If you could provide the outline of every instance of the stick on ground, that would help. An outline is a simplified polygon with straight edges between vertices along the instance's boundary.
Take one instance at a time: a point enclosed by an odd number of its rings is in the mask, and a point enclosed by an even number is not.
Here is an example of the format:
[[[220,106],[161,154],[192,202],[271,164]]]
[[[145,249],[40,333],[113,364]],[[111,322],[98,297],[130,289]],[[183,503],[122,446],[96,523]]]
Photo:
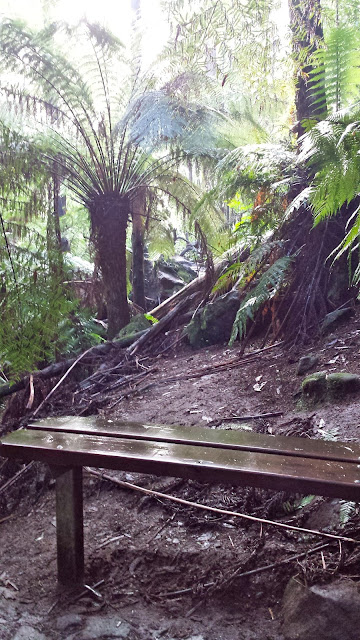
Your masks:
[[[360,544],[360,540],[323,532],[316,530],[309,529],[265,519],[238,512],[235,512],[219,508],[211,507],[152,490],[120,480],[108,475],[94,470],[88,467],[83,468],[90,474],[114,483],[124,488],[136,490],[146,494],[170,500],[178,503],[227,516],[237,517],[259,523],[299,532],[323,537],[335,540],[339,540],[356,544]]]

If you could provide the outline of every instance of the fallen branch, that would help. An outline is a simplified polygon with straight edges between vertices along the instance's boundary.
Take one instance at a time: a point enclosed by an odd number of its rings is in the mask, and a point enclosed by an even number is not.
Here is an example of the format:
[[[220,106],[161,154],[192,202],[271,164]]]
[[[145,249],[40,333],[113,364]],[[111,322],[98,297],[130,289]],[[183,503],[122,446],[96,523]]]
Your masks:
[[[195,294],[194,297],[199,296],[203,297],[204,289],[206,285],[207,276],[206,272],[196,278],[186,285],[179,291],[175,293],[156,307],[152,309],[149,313],[159,319],[163,318],[173,306],[185,298],[188,298],[191,294]],[[228,267],[233,261],[242,262],[249,256],[249,249],[245,248],[239,253],[238,249],[229,251],[225,258],[214,264],[213,280],[216,281],[224,269]]]
[[[35,417],[41,409],[60,386],[74,368],[82,359],[86,355],[91,351],[91,347],[89,349],[82,353],[68,369],[55,386],[51,390],[33,413],[33,417]]]
[[[171,501],[219,514],[233,517],[237,517],[262,524],[269,525],[289,530],[328,538],[334,540],[339,540],[356,544],[360,544],[360,540],[323,532],[316,530],[309,529],[265,519],[245,514],[239,512],[235,512],[219,508],[211,507],[166,494],[153,490],[141,487],[128,482],[122,481],[103,473],[94,470],[85,466],[85,470],[90,474],[114,483],[124,488],[136,490],[145,494],[167,499]]]
[[[235,415],[231,417],[225,417],[218,420],[212,422],[212,424],[220,424],[224,422],[230,422],[235,420],[240,421],[252,420],[259,419],[265,419],[280,416],[284,414],[281,410],[276,412],[272,412],[260,414],[240,416]]]
[[[156,323],[142,336],[133,344],[129,347],[128,351],[129,355],[133,355],[142,347],[148,342],[150,341],[164,329],[173,319],[178,314],[190,303],[194,296],[188,296],[186,299],[182,300],[172,309],[160,320]]]
[[[144,386],[144,387],[133,389],[125,393],[116,400],[116,402],[107,408],[109,410],[115,406],[124,398],[135,393],[141,393],[151,388],[158,386],[170,384],[177,381],[194,379],[209,375],[215,374],[242,364],[248,364],[254,362],[256,358],[251,359],[245,359],[237,360],[235,364],[227,365],[225,362],[222,368],[218,365],[204,369],[185,375],[174,376],[166,379],[162,379]],[[273,417],[284,414],[282,412],[275,412],[252,416],[235,416],[232,418],[226,418],[216,421],[212,421],[212,425],[216,426],[225,421],[234,420],[246,420],[259,418]],[[125,379],[121,384],[116,386],[126,385],[129,381],[129,386],[132,379],[128,380]],[[111,386],[107,389],[110,390]]]
[[[143,331],[112,342],[106,342],[92,347],[82,354],[81,357],[86,354],[90,357],[107,355],[111,350],[125,348],[130,345],[148,330]],[[43,369],[33,373],[34,383],[38,379],[47,379],[61,375],[80,358],[72,358],[61,362],[54,363]],[[0,384],[0,398],[7,396],[25,388],[29,383],[29,376],[26,376],[17,382]]]
[[[249,364],[257,360],[257,356],[261,354],[277,347],[283,343],[279,342],[275,344],[252,352],[250,352],[246,355],[241,355],[226,361],[204,368],[199,371],[194,371],[187,374],[174,377],[168,380],[172,382],[172,381],[184,379],[190,379],[219,372],[220,373],[224,370],[235,368],[243,364]]]

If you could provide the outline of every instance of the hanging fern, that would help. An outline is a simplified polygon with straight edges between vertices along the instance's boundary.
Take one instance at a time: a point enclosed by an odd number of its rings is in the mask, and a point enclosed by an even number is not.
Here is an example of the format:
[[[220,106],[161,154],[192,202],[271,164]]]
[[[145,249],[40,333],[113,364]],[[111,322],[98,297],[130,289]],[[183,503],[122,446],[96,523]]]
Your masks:
[[[285,282],[292,259],[289,257],[285,256],[280,258],[263,273],[254,289],[250,291],[242,302],[235,319],[230,339],[230,345],[232,345],[237,337],[241,340],[245,336],[247,327],[248,321],[253,321],[255,314],[265,302],[273,298]]]
[[[329,113],[335,113],[345,106],[349,105],[353,100],[357,98],[360,79],[360,40],[358,30],[354,27],[340,25],[332,28],[326,38],[326,46],[318,50],[314,55],[315,66],[311,73],[313,81],[313,92],[315,96],[315,103],[322,103],[324,110],[324,117]],[[323,102],[323,91],[325,85],[326,103]]]

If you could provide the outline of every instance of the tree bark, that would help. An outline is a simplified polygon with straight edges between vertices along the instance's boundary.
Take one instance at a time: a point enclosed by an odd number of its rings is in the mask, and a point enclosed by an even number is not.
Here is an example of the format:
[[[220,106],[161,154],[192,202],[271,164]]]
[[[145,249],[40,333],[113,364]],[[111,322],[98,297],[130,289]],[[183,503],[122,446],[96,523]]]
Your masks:
[[[130,318],[127,297],[126,259],[126,234],[129,212],[129,197],[111,193],[97,196],[90,208],[93,241],[96,249],[103,282],[108,321],[108,339],[113,339],[122,327],[128,324]]]
[[[144,218],[146,207],[146,194],[145,189],[141,189],[132,201],[132,280],[133,302],[138,306],[144,310],[146,305],[145,298],[144,273]]]
[[[54,162],[52,177],[49,183],[48,192],[49,206],[48,204],[47,227],[47,250],[50,272],[56,279],[58,284],[65,280],[64,273],[63,255],[61,249],[61,236],[59,214],[59,204],[60,182],[57,165]]]
[[[323,31],[321,17],[321,7],[320,0],[289,0],[290,26],[292,34],[292,46],[296,69],[295,88],[295,101],[297,120],[295,129],[299,137],[305,132],[303,121],[310,119],[319,119],[325,116],[327,109],[326,105],[325,86],[323,88],[323,96],[318,86],[315,90],[312,74],[314,67],[313,55],[323,44]]]

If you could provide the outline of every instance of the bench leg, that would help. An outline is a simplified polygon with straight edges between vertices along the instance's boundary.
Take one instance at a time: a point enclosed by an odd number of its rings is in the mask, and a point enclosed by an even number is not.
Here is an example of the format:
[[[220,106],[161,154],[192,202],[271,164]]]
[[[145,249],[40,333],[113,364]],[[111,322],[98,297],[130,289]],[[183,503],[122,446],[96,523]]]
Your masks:
[[[57,547],[58,579],[61,584],[68,585],[82,582],[84,574],[84,552],[83,529],[83,503],[82,480],[82,467],[59,469],[54,470],[56,478],[56,513]]]

